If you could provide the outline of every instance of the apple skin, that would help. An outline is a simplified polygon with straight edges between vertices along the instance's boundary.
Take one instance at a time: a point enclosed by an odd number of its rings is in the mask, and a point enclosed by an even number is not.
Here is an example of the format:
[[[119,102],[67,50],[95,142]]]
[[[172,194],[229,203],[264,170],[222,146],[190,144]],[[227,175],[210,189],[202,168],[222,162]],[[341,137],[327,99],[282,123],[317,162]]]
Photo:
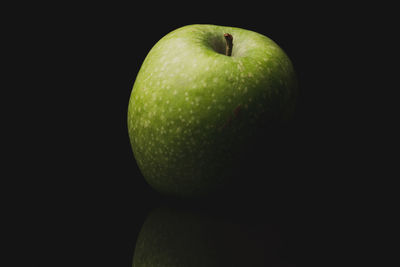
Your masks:
[[[297,79],[292,63],[283,50],[273,41],[267,37],[252,31],[238,28],[212,25],[197,24],[181,27],[171,32],[158,41],[148,54],[143,63],[136,78],[130,97],[127,120],[130,140],[135,159],[146,181],[156,190],[164,194],[183,197],[200,196],[225,188],[243,165],[243,159],[250,157],[249,147],[256,147],[260,144],[274,143],[273,137],[259,133],[275,123],[289,120],[294,113],[297,95]],[[233,35],[233,48],[231,57],[225,55],[225,32]]]

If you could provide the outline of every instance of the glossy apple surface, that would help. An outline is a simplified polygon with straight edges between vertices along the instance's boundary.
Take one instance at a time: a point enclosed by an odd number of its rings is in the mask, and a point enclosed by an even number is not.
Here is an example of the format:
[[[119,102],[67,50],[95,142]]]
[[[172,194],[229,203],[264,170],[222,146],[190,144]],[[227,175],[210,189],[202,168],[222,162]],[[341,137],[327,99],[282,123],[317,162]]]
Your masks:
[[[128,110],[128,129],[133,152],[138,165],[146,181],[156,190],[166,194],[180,196],[195,196],[223,188],[240,164],[238,160],[246,157],[245,153],[250,153],[247,148],[258,143],[273,143],[274,139],[269,140],[268,134],[260,136],[256,133],[273,122],[287,120],[293,115],[297,93],[297,80],[291,61],[282,49],[268,37],[252,31],[238,28],[212,25],[189,25],[171,32],[158,41],[148,54],[144,61],[136,78],[131,94]],[[231,56],[226,55],[227,42],[224,36],[227,32],[234,38]]]

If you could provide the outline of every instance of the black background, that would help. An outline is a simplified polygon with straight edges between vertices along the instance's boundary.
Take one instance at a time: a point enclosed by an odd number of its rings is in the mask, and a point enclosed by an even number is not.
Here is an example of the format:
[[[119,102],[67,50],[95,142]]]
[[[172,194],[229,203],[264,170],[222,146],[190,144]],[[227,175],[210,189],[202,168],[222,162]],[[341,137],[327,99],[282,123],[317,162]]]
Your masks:
[[[291,260],[299,266],[329,264],[354,252],[348,247],[353,241],[353,226],[351,222],[357,211],[354,200],[357,190],[359,153],[362,148],[360,108],[354,108],[354,98],[359,95],[358,74],[356,70],[363,52],[360,42],[366,29],[362,19],[362,8],[336,4],[270,3],[244,1],[216,3],[196,2],[172,3],[168,1],[162,3],[61,5],[50,9],[45,16],[36,16],[40,24],[29,29],[27,39],[36,40],[32,49],[35,53],[34,59],[46,67],[34,78],[39,89],[27,92],[28,99],[37,98],[28,126],[36,130],[30,135],[36,142],[29,142],[30,168],[38,174],[28,182],[25,206],[27,211],[25,227],[27,234],[22,241],[31,266],[55,265],[78,266],[131,266],[136,238],[147,213],[167,200],[152,190],[145,182],[135,162],[130,146],[126,123],[127,106],[133,84],[142,62],[153,45],[163,36],[181,26],[200,23],[233,26],[252,30],[268,36],[280,45],[291,59],[297,72],[300,86],[300,100],[295,124],[292,128],[295,160],[288,161],[285,173],[292,173],[292,181],[272,213],[264,212],[271,205],[268,198],[251,208],[252,201],[235,201],[228,209],[241,211],[248,210],[263,214],[263,219],[277,215],[288,230],[286,238],[291,242]],[[265,165],[265,177],[275,176]],[[250,193],[240,198],[252,198]]]

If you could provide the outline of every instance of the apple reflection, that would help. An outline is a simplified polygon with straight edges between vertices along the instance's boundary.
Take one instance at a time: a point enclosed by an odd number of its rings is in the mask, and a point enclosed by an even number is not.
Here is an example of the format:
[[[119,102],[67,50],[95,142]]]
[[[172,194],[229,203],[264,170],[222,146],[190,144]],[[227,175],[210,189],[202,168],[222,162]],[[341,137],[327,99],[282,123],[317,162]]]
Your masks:
[[[173,205],[158,207],[150,212],[144,223],[137,239],[133,260],[133,267],[153,266],[174,267],[191,267],[204,266],[211,267],[216,266],[220,267],[227,266],[292,266],[282,260],[280,251],[282,244],[278,231],[271,225],[255,221],[250,222],[239,215],[222,214],[216,210],[196,209]]]

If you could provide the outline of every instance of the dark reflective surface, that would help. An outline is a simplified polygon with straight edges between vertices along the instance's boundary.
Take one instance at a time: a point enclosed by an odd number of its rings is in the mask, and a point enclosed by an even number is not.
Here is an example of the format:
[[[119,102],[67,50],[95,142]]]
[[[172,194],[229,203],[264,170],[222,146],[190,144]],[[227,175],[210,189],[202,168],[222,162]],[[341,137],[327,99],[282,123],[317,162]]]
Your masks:
[[[222,206],[201,205],[188,205],[170,201],[152,210],[148,215],[140,231],[134,251],[133,262],[133,267],[150,266],[211,266],[295,266],[296,259],[295,255],[291,255],[288,246],[287,234],[279,222],[279,218],[266,216],[262,210],[248,212],[241,210],[235,210],[227,209]]]

